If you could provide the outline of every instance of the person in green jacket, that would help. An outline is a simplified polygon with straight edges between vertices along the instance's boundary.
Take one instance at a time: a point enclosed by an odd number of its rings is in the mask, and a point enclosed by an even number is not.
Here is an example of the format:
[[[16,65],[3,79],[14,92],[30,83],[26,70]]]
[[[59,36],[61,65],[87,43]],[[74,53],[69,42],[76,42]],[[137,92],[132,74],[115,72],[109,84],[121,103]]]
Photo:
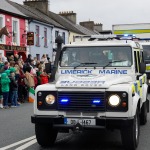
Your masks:
[[[9,108],[8,105],[8,100],[10,88],[9,86],[10,80],[8,77],[7,73],[2,73],[1,76],[1,88],[3,96],[3,104],[4,108]]]
[[[6,70],[2,73],[6,73],[9,78],[10,75],[10,70]]]

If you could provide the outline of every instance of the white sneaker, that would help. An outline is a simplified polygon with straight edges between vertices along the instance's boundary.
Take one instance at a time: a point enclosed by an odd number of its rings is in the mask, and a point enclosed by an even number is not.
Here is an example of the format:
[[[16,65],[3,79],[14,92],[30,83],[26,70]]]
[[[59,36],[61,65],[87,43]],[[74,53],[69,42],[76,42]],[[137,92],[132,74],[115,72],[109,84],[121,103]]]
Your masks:
[[[13,105],[10,107],[14,108],[17,107]]]
[[[0,103],[0,108],[4,109],[3,108],[3,105],[1,104]]]

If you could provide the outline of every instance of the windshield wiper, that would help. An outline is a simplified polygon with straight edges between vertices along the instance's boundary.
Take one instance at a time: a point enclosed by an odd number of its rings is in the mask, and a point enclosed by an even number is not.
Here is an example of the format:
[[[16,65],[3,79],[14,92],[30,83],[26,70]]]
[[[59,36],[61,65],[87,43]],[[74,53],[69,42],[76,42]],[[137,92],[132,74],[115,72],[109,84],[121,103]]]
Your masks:
[[[104,69],[111,64],[117,62],[121,62],[126,61],[128,60],[114,60],[116,61],[112,61],[107,64],[108,65],[103,66],[103,70]]]
[[[74,69],[76,69],[76,68],[81,66],[84,67],[85,65],[96,64],[98,63],[94,63],[84,62],[86,63],[81,63],[78,65],[74,66]]]

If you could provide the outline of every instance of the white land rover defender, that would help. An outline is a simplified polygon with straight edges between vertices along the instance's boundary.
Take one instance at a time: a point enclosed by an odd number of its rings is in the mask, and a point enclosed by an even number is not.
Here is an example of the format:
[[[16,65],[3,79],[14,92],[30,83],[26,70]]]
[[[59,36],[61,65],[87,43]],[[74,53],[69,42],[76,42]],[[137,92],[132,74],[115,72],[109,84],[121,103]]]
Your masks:
[[[144,60],[146,64],[146,68],[147,82],[148,86],[150,87],[150,38],[147,42],[146,39],[144,43],[144,41],[142,42],[139,41],[143,48]],[[148,89],[150,90],[150,88]]]
[[[125,148],[135,150],[138,144],[139,136],[140,124],[146,124],[147,120],[147,112],[149,112],[149,102],[147,98],[147,93],[148,87],[146,82],[145,65],[143,59],[143,51],[141,46],[137,42],[125,40],[110,40],[106,41],[92,41],[66,45],[60,51],[60,43],[58,41],[58,50],[56,56],[55,65],[52,74],[53,81],[47,84],[41,85],[36,88],[34,106],[34,114],[31,118],[32,123],[35,123],[35,132],[38,143],[42,146],[53,146],[59,131],[64,132],[69,131],[69,129],[76,131],[82,131],[88,129],[101,129],[102,127],[106,129],[120,129],[121,132],[122,142]]]

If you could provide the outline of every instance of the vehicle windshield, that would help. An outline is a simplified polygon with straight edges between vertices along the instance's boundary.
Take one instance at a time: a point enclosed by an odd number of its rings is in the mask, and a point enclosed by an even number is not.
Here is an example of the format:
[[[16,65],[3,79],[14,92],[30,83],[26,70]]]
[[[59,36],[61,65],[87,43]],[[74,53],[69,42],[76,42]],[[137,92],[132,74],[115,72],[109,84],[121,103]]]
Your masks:
[[[145,60],[150,60],[150,45],[142,45],[143,47],[144,59]]]
[[[66,47],[62,50],[60,62],[60,66],[63,67],[75,67],[73,68],[82,67],[103,67],[110,66],[114,67],[115,66],[124,67],[128,67],[132,65],[132,54],[131,47],[127,46],[117,46],[101,47],[96,46],[94,47]]]

